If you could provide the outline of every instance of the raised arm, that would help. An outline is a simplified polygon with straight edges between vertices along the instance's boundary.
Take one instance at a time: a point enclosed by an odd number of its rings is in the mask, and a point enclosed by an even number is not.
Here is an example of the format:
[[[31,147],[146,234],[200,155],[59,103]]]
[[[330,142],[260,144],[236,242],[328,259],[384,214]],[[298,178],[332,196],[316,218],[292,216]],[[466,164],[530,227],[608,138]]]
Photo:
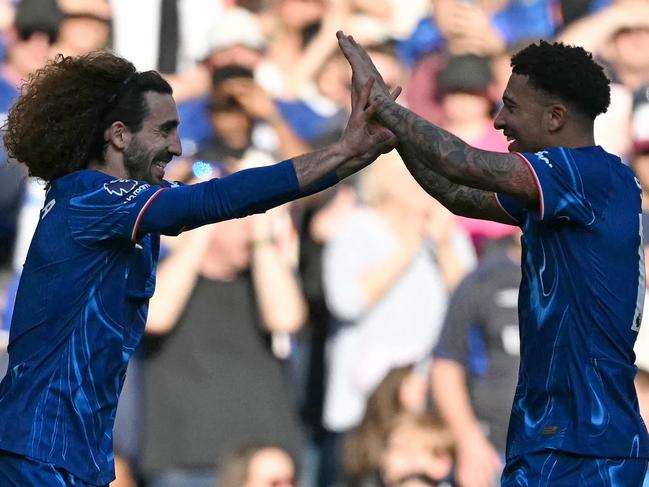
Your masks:
[[[498,204],[493,193],[488,191],[478,189],[454,183],[445,177],[436,172],[428,160],[421,158],[412,144],[406,143],[399,143],[397,149],[411,174],[424,190],[455,214],[473,218],[485,219],[508,224],[517,224]]]
[[[339,45],[353,68],[355,89],[362,83],[367,85],[367,79],[375,79],[370,96],[371,103],[376,109],[376,116],[384,126],[390,129],[399,139],[398,149],[409,169],[425,190],[438,199],[453,211],[463,215],[511,222],[493,199],[491,192],[500,192],[514,196],[529,205],[537,204],[539,196],[533,177],[525,162],[516,155],[483,151],[470,146],[449,132],[434,125],[392,101],[378,72],[366,52],[350,37],[338,33]]]
[[[155,232],[171,235],[206,224],[260,213],[279,205],[324,189],[365,167],[381,154],[392,150],[396,144],[396,137],[387,129],[375,122],[370,122],[374,112],[373,107],[367,107],[369,93],[374,80],[370,80],[354,100],[352,112],[346,127],[339,141],[326,148],[269,166],[242,170],[221,179],[215,179],[194,185],[174,188],[161,189],[152,195],[146,194],[149,199],[139,215],[132,234]]]

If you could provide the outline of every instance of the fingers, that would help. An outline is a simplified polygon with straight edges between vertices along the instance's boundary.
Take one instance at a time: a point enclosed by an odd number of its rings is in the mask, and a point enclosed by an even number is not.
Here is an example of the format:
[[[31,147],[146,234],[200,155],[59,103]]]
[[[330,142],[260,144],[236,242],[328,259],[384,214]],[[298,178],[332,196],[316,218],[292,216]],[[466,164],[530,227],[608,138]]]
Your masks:
[[[369,99],[373,84],[374,84],[374,78],[370,78],[365,84],[362,89],[359,95],[355,101],[355,105],[353,107],[353,111],[363,112],[369,103]]]
[[[402,92],[402,88],[401,86],[397,86],[392,92],[390,95],[391,100],[394,101],[399,97]]]

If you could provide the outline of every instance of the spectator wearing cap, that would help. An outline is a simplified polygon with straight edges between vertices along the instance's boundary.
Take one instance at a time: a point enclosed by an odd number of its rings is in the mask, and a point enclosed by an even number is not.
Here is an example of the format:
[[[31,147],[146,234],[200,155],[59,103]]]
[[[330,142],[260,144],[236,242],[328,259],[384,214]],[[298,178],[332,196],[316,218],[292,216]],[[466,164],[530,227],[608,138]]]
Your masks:
[[[211,122],[210,95],[216,70],[235,68],[253,72],[254,79],[266,89],[266,84],[273,84],[264,67],[264,53],[267,46],[258,21],[254,14],[242,7],[232,7],[224,10],[216,21],[214,28],[209,32],[205,43],[206,49],[201,63],[209,74],[210,81],[209,86],[205,93],[185,100],[178,104],[179,119],[189,122],[179,125],[179,133],[185,154],[191,156],[212,143],[213,129]]]
[[[507,143],[502,133],[494,128],[492,118],[494,103],[491,95],[493,78],[489,59],[471,54],[450,57],[445,67],[439,72],[437,80],[438,96],[444,117],[443,127],[468,143],[481,149],[498,152],[507,152]],[[457,217],[460,224],[470,235],[478,252],[486,239],[503,237],[512,233],[513,227],[494,222],[463,217]]]

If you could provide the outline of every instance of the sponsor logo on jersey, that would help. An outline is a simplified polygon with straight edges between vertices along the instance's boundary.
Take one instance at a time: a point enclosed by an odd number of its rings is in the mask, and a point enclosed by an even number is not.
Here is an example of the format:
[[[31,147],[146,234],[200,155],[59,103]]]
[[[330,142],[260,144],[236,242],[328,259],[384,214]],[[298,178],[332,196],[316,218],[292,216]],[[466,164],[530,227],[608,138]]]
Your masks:
[[[150,184],[144,183],[136,188],[126,199],[123,203],[127,203],[133,200],[143,191],[149,188],[150,188]]]
[[[550,161],[546,155],[549,153],[546,151],[538,151],[540,152],[536,152],[535,154],[538,158],[544,162],[551,168],[553,167],[551,162]]]

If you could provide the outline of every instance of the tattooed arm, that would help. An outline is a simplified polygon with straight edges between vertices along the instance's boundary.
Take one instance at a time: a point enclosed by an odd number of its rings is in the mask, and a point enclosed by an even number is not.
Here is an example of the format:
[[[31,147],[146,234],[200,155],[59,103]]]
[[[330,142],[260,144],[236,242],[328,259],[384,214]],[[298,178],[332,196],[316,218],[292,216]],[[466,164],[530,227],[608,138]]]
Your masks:
[[[492,192],[477,189],[451,182],[450,180],[434,171],[430,166],[417,157],[416,152],[411,144],[401,143],[396,147],[408,169],[420,186],[452,212],[458,215],[495,221],[508,224],[517,224],[500,206],[496,201]]]
[[[399,140],[398,149],[410,171],[424,189],[457,214],[500,221],[512,222],[494,199],[492,192],[501,192],[517,197],[529,206],[539,203],[539,194],[531,173],[524,162],[517,155],[482,151],[470,146],[454,135],[434,125],[393,101],[380,75],[367,54],[351,37],[339,32],[338,37],[340,48],[352,67],[354,90],[365,84],[368,79],[374,79],[370,97],[373,108],[382,125],[391,130]]]
[[[502,192],[516,197],[530,206],[538,204],[538,191],[530,171],[519,157],[513,154],[484,151],[472,147],[447,131],[436,126],[380,94],[373,95],[372,102],[377,108],[376,115],[384,126],[392,131],[399,139],[398,149],[410,171],[426,191],[437,198],[455,212],[463,215],[493,219],[490,209],[497,207],[499,215],[503,213],[490,192]],[[446,202],[457,207],[452,208]]]

